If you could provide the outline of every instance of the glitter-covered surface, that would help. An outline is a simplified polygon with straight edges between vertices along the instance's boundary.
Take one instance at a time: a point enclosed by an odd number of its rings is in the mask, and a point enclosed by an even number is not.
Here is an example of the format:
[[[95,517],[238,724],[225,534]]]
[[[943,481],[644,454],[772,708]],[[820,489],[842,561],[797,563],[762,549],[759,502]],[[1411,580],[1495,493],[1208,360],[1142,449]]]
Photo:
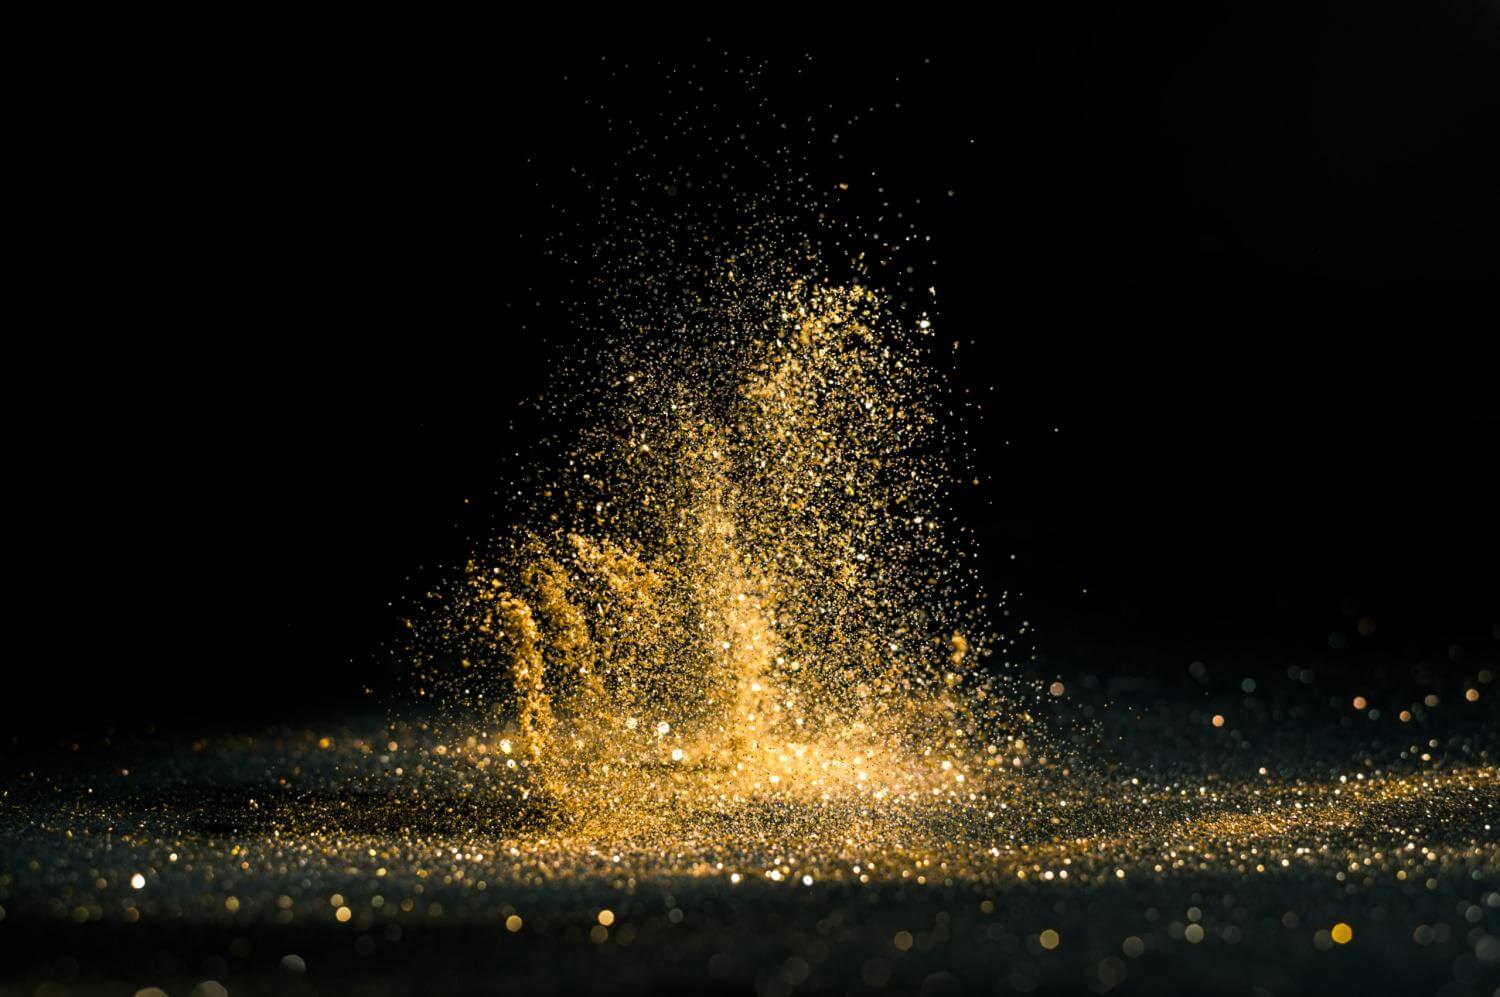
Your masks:
[[[990,821],[945,821],[942,810],[901,816],[750,803],[669,834],[574,837],[548,830],[548,815],[436,788],[459,746],[380,722],[173,743],[82,744],[18,766],[11,755],[0,821],[0,937],[5,993],[120,993],[149,985],[184,994],[208,980],[240,992],[653,992],[720,987],[771,993],[1112,991],[1489,993],[1500,981],[1500,788],[1489,687],[1405,704],[1413,719],[1335,701],[1296,675],[1258,689],[1216,727],[1194,682],[1158,689],[1139,706],[1105,705],[1123,694],[1105,681],[1058,698],[1057,721],[1090,710],[1089,749],[1071,764],[1027,763]]]

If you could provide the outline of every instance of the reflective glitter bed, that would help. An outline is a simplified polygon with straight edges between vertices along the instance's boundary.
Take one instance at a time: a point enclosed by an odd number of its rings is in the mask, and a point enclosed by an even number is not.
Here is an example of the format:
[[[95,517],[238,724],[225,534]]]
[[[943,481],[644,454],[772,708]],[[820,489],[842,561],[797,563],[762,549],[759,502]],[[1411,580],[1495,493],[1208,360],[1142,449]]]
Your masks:
[[[1494,834],[1500,779],[1464,703],[1451,718],[1436,710],[1417,746],[1394,730],[1342,755],[1335,718],[1303,723],[1298,752],[1275,747],[1273,722],[1248,719],[1245,734],[1268,747],[1247,752],[1209,723],[1182,724],[1192,705],[1163,701],[1152,711],[1105,720],[1108,748],[1085,768],[1035,762],[984,820],[960,807],[757,798],[685,811],[682,799],[664,799],[659,821],[558,821],[521,800],[523,777],[503,764],[484,770],[485,780],[516,791],[475,796],[443,775],[453,754],[477,755],[479,742],[446,742],[417,727],[368,725],[179,743],[84,745],[35,773],[7,778],[0,814],[0,947],[4,993],[121,993],[120,980],[182,994],[319,992],[657,992],[708,985],[761,992],[1107,992],[1116,987],[1285,994],[1343,991],[1488,993],[1500,968],[1500,866]],[[1296,707],[1305,686],[1264,694],[1267,711]]]

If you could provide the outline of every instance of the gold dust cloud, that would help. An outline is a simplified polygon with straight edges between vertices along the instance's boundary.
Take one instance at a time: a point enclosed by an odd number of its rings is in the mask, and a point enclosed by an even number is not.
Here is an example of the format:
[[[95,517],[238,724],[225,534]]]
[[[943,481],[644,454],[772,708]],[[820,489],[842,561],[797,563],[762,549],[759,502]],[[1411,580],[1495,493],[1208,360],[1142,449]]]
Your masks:
[[[536,480],[531,520],[470,560],[457,583],[433,592],[431,614],[419,623],[423,686],[451,723],[471,725],[442,763],[465,772],[464,792],[518,795],[572,834],[691,835],[708,826],[731,841],[758,836],[769,803],[790,807],[785,819],[814,834],[910,835],[910,818],[979,822],[995,810],[1034,736],[1023,687],[987,664],[996,641],[987,626],[971,548],[951,523],[948,492],[958,485],[944,453],[953,443],[940,418],[945,396],[930,318],[902,316],[866,284],[810,280],[771,260],[722,259],[695,326],[617,336],[595,356],[594,374],[602,388],[580,407],[578,441]]]

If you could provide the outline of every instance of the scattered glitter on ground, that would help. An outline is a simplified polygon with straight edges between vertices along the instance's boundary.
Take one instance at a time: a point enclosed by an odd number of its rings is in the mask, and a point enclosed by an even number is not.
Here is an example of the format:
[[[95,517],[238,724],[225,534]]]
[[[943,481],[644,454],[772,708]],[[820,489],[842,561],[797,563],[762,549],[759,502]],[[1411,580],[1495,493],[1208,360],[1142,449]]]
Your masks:
[[[1468,702],[1428,716],[1420,734],[1396,720],[1360,738],[1355,752],[1338,724],[1302,721],[1296,749],[1277,744],[1272,722],[1243,722],[1267,747],[1245,749],[1208,724],[1175,723],[1191,706],[1165,700],[1153,711],[1102,711],[1101,742],[1087,766],[1034,765],[985,825],[950,818],[940,805],[888,823],[877,809],[830,816],[814,807],[750,799],[661,835],[609,834],[603,818],[580,840],[505,794],[472,797],[425,767],[455,750],[414,728],[376,723],[179,743],[84,745],[7,778],[0,808],[0,936],[6,992],[29,994],[49,978],[74,993],[120,992],[103,981],[126,979],[184,994],[208,978],[239,992],[403,992],[608,989],[633,993],[692,988],[701,980],[777,993],[857,990],[947,992],[1107,991],[1120,984],[1302,994],[1375,985],[1410,992],[1485,992],[1500,980],[1500,772],[1494,763],[1493,716]],[[1266,705],[1284,711],[1317,695],[1291,682]],[[491,778],[521,778],[502,767]]]

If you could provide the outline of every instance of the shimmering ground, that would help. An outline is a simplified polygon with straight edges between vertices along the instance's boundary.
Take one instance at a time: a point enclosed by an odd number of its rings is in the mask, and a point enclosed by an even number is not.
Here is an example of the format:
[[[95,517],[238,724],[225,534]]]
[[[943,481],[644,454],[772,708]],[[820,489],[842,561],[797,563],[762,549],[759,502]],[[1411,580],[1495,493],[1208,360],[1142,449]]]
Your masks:
[[[1286,994],[1377,988],[1412,993],[1490,993],[1500,980],[1500,789],[1489,700],[1453,697],[1407,721],[1338,703],[1294,680],[1253,697],[1218,726],[1187,701],[1163,696],[1144,709],[1104,708],[1108,689],[1066,696],[1059,712],[1096,708],[1090,750],[1065,763],[1028,758],[987,821],[948,819],[949,808],[908,806],[898,821],[878,809],[757,800],[612,834],[607,813],[580,834],[526,800],[466,790],[450,759],[462,746],[419,727],[372,723],[174,744],[84,744],[7,777],[0,814],[0,949],[6,993],[125,992],[152,984],[181,995],[210,980],[234,992],[657,991],[711,984],[763,992],[1129,992],[1150,987]]]

